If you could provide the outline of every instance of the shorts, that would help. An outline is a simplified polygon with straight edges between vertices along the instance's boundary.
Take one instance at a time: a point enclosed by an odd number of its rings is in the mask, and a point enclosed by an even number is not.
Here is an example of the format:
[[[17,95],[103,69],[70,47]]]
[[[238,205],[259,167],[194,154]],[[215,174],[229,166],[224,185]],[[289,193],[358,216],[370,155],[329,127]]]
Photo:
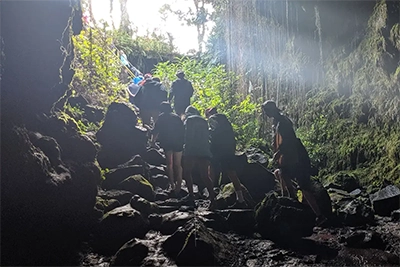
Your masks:
[[[164,152],[170,151],[175,152],[182,152],[183,150],[183,145],[184,145],[182,141],[174,140],[170,140],[166,141],[161,141],[160,144],[161,148],[163,148]]]
[[[306,190],[311,188],[310,170],[306,167],[298,165],[291,166],[287,165],[289,166],[283,166],[279,168],[283,177],[285,177],[289,178],[293,180],[296,180],[300,188],[300,189],[304,189]]]

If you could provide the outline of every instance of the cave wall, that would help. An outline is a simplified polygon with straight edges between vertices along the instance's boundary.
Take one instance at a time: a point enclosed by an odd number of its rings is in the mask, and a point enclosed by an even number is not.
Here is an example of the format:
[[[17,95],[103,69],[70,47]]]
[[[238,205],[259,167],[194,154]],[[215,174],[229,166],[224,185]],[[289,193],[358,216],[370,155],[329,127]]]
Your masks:
[[[1,23],[2,51],[5,56],[2,60],[1,97],[1,106],[2,120],[10,120],[14,123],[29,123],[36,114],[49,112],[53,103],[66,91],[67,87],[73,76],[73,72],[70,68],[70,63],[73,56],[72,46],[68,47],[71,31],[76,34],[82,29],[82,24],[80,6],[80,1],[73,0],[51,1],[42,1],[1,1]],[[69,55],[66,59],[62,51],[60,46],[64,46]],[[64,61],[64,66],[61,71],[62,81],[60,77],[60,69]],[[69,23],[72,13],[73,17]]]

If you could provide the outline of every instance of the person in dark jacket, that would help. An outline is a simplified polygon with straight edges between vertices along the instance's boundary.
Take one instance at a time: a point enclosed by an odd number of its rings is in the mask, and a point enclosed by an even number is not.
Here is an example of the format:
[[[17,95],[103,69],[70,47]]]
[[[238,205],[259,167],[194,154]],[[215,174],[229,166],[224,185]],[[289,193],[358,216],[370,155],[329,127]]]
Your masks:
[[[304,197],[316,215],[318,220],[321,222],[327,219],[320,214],[320,210],[315,198],[311,192],[312,186],[310,176],[311,168],[311,164],[309,156],[304,146],[301,141],[296,135],[293,128],[293,124],[289,118],[281,113],[274,101],[268,100],[262,104],[263,113],[268,117],[273,118],[273,123],[274,137],[272,145],[274,150],[273,160],[277,162],[278,168],[274,173],[275,177],[281,182],[282,195],[297,198],[292,182],[295,178]]]
[[[215,196],[213,188],[213,184],[208,172],[211,156],[209,137],[208,123],[204,118],[200,116],[200,112],[192,106],[188,106],[185,111],[185,119],[184,123],[185,129],[184,155],[183,164],[184,178],[186,182],[189,193],[187,200],[194,201],[193,183],[192,172],[194,168],[198,168],[201,178],[206,186],[209,193],[209,198],[211,201],[211,207],[214,207],[214,200]]]
[[[182,180],[182,166],[181,162],[184,142],[184,126],[182,120],[173,112],[169,102],[162,102],[160,105],[160,114],[152,132],[151,144],[154,144],[157,139],[160,141],[160,145],[163,149],[166,157],[167,165],[167,172],[170,182],[171,189],[178,193],[180,192]]]
[[[160,105],[163,101],[167,101],[167,92],[161,82],[159,82],[159,79],[153,78],[147,78],[145,83],[140,88],[138,92],[135,97],[135,103],[138,107],[140,111],[140,116],[142,120],[143,125],[151,126],[151,121],[156,122],[160,111]]]
[[[208,118],[210,138],[210,147],[212,155],[212,162],[211,175],[214,181],[215,179],[215,175],[213,169],[220,169],[221,171],[226,173],[233,184],[235,189],[237,198],[236,203],[231,207],[236,208],[246,208],[247,205],[244,199],[241,184],[236,172],[236,158],[235,154],[236,150],[236,141],[233,129],[231,124],[225,115],[218,113],[216,108],[210,108],[206,110],[206,117]]]
[[[177,79],[172,83],[171,88],[171,90],[169,96],[169,101],[174,104],[174,109],[176,113],[180,116],[184,115],[185,110],[190,104],[190,98],[192,97],[194,90],[191,82],[186,79],[185,78],[185,74],[183,71],[179,71],[176,73]]]

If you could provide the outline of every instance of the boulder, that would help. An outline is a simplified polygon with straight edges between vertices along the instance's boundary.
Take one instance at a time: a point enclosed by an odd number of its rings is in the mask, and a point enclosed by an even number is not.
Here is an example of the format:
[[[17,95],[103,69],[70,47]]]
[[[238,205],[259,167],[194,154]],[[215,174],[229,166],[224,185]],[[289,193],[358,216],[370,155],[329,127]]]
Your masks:
[[[332,209],[332,205],[330,197],[327,191],[319,181],[313,180],[312,183],[311,192],[315,198],[316,201],[320,210],[321,214],[325,216],[326,218],[331,219],[333,215]],[[305,204],[307,204],[305,198],[303,198],[302,201]]]
[[[131,166],[121,166],[117,168],[109,170],[105,175],[105,179],[102,184],[102,188],[110,190],[111,189],[115,189],[119,188],[119,184],[130,176],[139,175],[143,176],[145,178],[149,178],[148,173],[148,169],[147,171],[146,166],[140,165],[133,165]]]
[[[373,248],[383,250],[385,250],[386,246],[385,242],[384,242],[379,234],[375,232],[359,230],[360,231],[353,232],[348,235],[344,239],[346,243],[346,246],[356,248]]]
[[[121,206],[121,204],[118,200],[114,199],[104,199],[100,197],[96,197],[96,203],[95,207],[100,210],[101,210],[105,213],[106,213],[120,206]]]
[[[224,185],[222,189],[216,197],[216,205],[217,209],[226,209],[230,206],[234,204],[236,201],[236,193],[232,182],[228,184]],[[242,185],[242,189],[245,201],[249,206],[249,208],[253,207],[255,204],[254,200],[252,198],[249,193],[247,189],[244,185]]]
[[[349,226],[359,226],[369,224],[374,224],[374,213],[371,207],[366,204],[367,200],[359,198],[351,201],[337,210],[337,214],[342,223]]]
[[[124,190],[119,190],[111,189],[113,190],[102,191],[104,190],[99,191],[99,192],[98,196],[104,199],[109,200],[114,199],[118,201],[121,205],[125,205],[129,203],[133,195],[131,192]]]
[[[79,131],[75,121],[68,119],[64,120],[56,117],[50,117],[42,116],[41,121],[40,132],[44,135],[50,136],[54,138],[60,146],[62,148],[61,153],[61,157],[63,161],[73,161],[83,163],[90,162],[94,162],[95,160],[98,148],[96,146],[89,136],[83,134]]]
[[[153,202],[151,202],[143,198],[138,195],[135,195],[131,198],[130,203],[131,207],[140,212],[143,216],[147,216],[154,213],[158,213],[159,212],[159,208],[157,204]]]
[[[165,190],[168,189],[169,185],[169,179],[167,175],[162,174],[152,175],[150,181],[152,185],[156,188],[158,188],[157,187]]]
[[[338,185],[339,185],[340,189],[350,192],[358,188],[360,188],[360,185],[358,180],[354,175],[342,172],[339,172],[332,177],[333,182]]]
[[[158,191],[158,192],[155,193],[155,201],[167,201],[165,200],[169,199],[169,195],[167,193]]]
[[[393,221],[400,221],[400,209],[399,209],[397,210],[396,210],[391,213],[391,217]]]
[[[151,176],[162,175],[166,175],[166,169],[162,167],[158,166],[150,165],[150,172]]]
[[[134,175],[127,178],[121,182],[117,185],[117,189],[124,190],[128,191],[135,195],[136,194],[150,201],[154,201],[154,195],[153,186],[141,175]]]
[[[150,149],[143,155],[143,159],[148,163],[152,165],[158,166],[167,164],[166,163],[166,159],[164,155],[159,151],[155,149]]]
[[[268,161],[268,156],[262,150],[258,148],[251,147],[247,149],[246,148],[245,154],[249,163],[257,163],[263,165],[268,165],[269,159]]]
[[[249,163],[246,164],[242,173],[239,177],[240,181],[247,189],[254,201],[258,203],[265,197],[266,193],[270,192],[270,191],[274,190],[276,184],[274,174],[268,170],[264,167],[258,163]]]
[[[373,206],[373,208],[376,214],[383,216],[390,216],[391,212],[395,210],[400,208],[400,189],[397,187],[393,185],[389,185],[375,193],[370,195],[370,200]]]
[[[243,235],[250,235],[254,233],[256,221],[255,223],[255,215],[254,210],[250,209],[234,209],[232,210],[224,210],[213,213],[218,214],[211,216],[212,222],[207,220],[205,223],[207,226],[219,231],[227,233],[230,232],[234,232]],[[211,219],[209,214],[207,219]]]
[[[96,135],[97,141],[102,145],[97,157],[98,161],[102,168],[113,168],[130,160],[136,155],[143,155],[146,153],[147,137],[147,130],[136,126],[137,122],[137,117],[134,111],[126,105],[122,103],[116,103],[114,102],[108,107],[102,127],[99,130]]]
[[[271,192],[264,199],[256,208],[256,213],[255,217],[259,233],[264,237],[279,242],[291,242],[302,237],[310,236],[313,232],[313,228],[315,224],[315,215],[309,207],[292,199],[284,197],[278,197],[275,193]]]
[[[193,213],[183,212],[176,210],[177,211],[170,212],[162,215],[162,221],[161,228],[159,229],[162,234],[169,235],[175,232],[179,227],[184,225],[193,218],[194,218],[194,214]]]
[[[234,246],[229,242],[225,236],[208,228],[206,228],[202,222],[195,219],[193,219],[178,229],[175,233],[165,240],[162,246],[163,250],[180,266],[225,266],[230,265],[236,260],[238,255]]]
[[[2,157],[1,184],[2,251],[7,255],[3,259],[10,259],[11,265],[26,263],[40,265],[46,263],[59,263],[61,258],[67,261],[77,244],[89,231],[97,219],[94,207],[96,202],[97,188],[96,182],[101,179],[100,171],[94,163],[69,161],[65,163],[60,153],[62,149],[54,138],[43,136],[39,139],[35,139],[37,146],[33,144],[29,136],[33,136],[24,128],[16,128],[2,127],[2,152],[7,157]],[[60,251],[64,250],[64,254]]]
[[[124,206],[116,208],[105,214],[95,231],[92,246],[97,252],[107,255],[113,255],[125,243],[131,239],[137,237],[144,237],[148,230],[148,222],[142,217],[142,215],[128,204]]]
[[[141,265],[143,260],[147,257],[149,250],[149,248],[141,241],[135,238],[134,238],[123,245],[112,258],[110,266],[139,266]]]

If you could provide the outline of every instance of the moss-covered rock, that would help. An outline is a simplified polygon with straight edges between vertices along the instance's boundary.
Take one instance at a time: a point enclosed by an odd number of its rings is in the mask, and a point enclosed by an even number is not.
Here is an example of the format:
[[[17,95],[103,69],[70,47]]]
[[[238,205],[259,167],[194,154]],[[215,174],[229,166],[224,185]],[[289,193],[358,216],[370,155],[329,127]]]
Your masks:
[[[144,236],[148,230],[148,222],[142,217],[140,213],[127,204],[127,205],[113,209],[104,215],[101,221],[95,231],[92,246],[97,251],[109,255],[115,254],[120,247],[126,242],[135,237],[144,237]]]
[[[222,187],[222,189],[218,195],[216,197],[216,205],[218,209],[225,209],[232,205],[236,202],[236,192],[233,183],[228,183]],[[252,198],[247,189],[244,185],[241,185],[244,198],[249,207],[253,207],[255,204],[254,200]]]
[[[311,235],[313,232],[313,228],[315,224],[315,215],[309,207],[295,200],[284,197],[278,197],[275,193],[271,192],[266,196],[262,202],[257,205],[255,217],[259,233],[264,237],[279,242],[291,242],[295,239]]]
[[[157,213],[159,212],[159,208],[157,204],[153,202],[151,202],[143,198],[138,195],[135,195],[131,198],[130,203],[131,207],[137,210],[143,214],[141,215],[147,216],[153,213]]]
[[[146,179],[141,175],[133,175],[120,182],[117,187],[119,187],[117,189],[125,190],[130,192],[135,195],[136,194],[144,198],[149,201],[154,201],[154,194],[153,187],[147,179]]]

